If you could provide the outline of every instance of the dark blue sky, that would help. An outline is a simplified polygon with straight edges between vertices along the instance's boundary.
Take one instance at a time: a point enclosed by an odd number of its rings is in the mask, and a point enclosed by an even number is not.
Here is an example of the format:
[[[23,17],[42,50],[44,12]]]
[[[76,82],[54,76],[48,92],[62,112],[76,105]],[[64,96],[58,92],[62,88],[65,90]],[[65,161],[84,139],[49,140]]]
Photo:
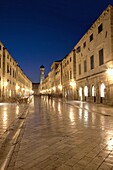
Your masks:
[[[35,82],[39,82],[40,66],[42,63],[45,67],[45,72],[46,76],[49,71],[50,71],[50,67],[53,62],[60,59],[64,58],[73,48],[80,39],[83,36],[93,23],[99,16],[102,12],[109,4],[113,5],[113,0],[78,0],[80,1],[74,0],[14,0],[8,1],[10,0],[0,1],[0,40],[8,50],[12,57],[17,61],[24,72],[30,79],[31,81]]]

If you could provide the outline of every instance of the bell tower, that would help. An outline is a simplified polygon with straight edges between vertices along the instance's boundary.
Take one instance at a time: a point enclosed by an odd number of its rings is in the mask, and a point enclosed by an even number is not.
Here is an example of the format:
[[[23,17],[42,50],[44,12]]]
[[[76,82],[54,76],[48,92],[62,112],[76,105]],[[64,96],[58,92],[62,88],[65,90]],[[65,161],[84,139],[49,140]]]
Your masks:
[[[41,85],[45,77],[44,73],[45,69],[45,68],[42,64],[40,67],[40,83]]]

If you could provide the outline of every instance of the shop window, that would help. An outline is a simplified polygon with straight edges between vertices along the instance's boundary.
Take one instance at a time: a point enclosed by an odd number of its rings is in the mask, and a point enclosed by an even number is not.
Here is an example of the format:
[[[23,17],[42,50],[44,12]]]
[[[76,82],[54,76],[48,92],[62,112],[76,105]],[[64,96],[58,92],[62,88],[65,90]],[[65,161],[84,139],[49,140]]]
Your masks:
[[[88,87],[86,85],[84,88],[84,96],[88,96]]]
[[[100,97],[105,97],[105,86],[102,82],[100,89]]]
[[[95,89],[93,85],[92,88],[92,96],[95,96]]]
[[[80,87],[79,90],[79,95],[81,102],[82,100],[82,87]]]

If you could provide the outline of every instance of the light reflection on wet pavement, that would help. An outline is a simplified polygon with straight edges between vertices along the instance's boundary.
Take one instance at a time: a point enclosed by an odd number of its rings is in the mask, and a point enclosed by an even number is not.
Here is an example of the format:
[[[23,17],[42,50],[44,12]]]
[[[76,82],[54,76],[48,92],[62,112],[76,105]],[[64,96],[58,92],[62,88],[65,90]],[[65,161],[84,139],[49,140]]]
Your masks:
[[[92,113],[87,110],[83,110],[79,108],[74,108],[73,106],[63,103],[56,99],[49,99],[44,95],[41,99],[37,98],[33,101],[35,102],[31,104],[29,112],[30,112],[29,116],[26,122],[26,126],[23,138],[22,137],[20,147],[17,158],[15,163],[14,170],[20,169],[25,170],[31,169],[38,170],[73,170],[83,169],[87,170],[98,169],[100,170],[105,169],[105,170],[113,168],[113,117],[108,117],[92,112]],[[11,168],[12,164],[10,164],[9,169]]]
[[[23,111],[24,106],[23,104],[19,105],[18,105],[14,103],[0,103],[0,138],[3,134],[11,124],[17,117],[19,114],[19,113]]]

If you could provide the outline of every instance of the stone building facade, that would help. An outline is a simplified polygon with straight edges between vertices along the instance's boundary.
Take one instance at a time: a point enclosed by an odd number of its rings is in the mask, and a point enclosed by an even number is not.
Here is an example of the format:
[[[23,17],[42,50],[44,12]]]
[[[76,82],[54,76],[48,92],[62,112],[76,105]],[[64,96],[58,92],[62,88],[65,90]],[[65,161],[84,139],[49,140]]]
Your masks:
[[[53,96],[57,95],[55,96],[60,96],[62,92],[62,88],[61,84],[62,80],[61,81],[62,76],[61,75],[62,73],[61,68],[62,70],[61,60],[53,62],[53,63],[51,67],[51,93]]]
[[[64,97],[68,99],[74,99],[76,98],[75,94],[76,96],[76,87],[75,76],[76,68],[75,64],[76,64],[75,52],[74,50],[70,52],[62,61],[62,81],[63,97]]]
[[[29,79],[24,73],[12,56],[9,54],[8,50],[4,47],[2,43],[0,41],[0,100],[5,100],[11,98],[21,97],[28,96],[32,93],[32,83]]]
[[[69,99],[74,99],[82,101],[88,101],[98,103],[102,103],[106,104],[113,105],[113,8],[110,4],[102,13],[86,33],[75,46],[71,52],[59,62],[56,69],[56,64],[54,61],[51,68],[51,71],[48,75],[48,77],[46,81],[46,86],[44,86],[44,90],[48,93],[46,87],[49,87],[49,92],[57,95],[58,93],[57,88],[59,83],[62,88],[61,92],[63,97]],[[43,80],[42,87],[45,82]]]
[[[4,47],[2,43],[0,41],[0,100],[2,99],[3,93],[3,89],[4,91],[3,86],[3,47]]]
[[[76,75],[77,93],[77,97],[79,100],[88,101],[99,103],[106,103],[113,104],[113,52],[113,8],[112,6],[108,6],[108,7],[100,16],[94,23],[84,36],[81,39],[74,48],[76,52]]]
[[[40,84],[41,91],[39,92],[42,94],[51,94],[49,95],[54,96],[61,97],[62,95],[62,67],[61,60],[53,62],[53,64],[51,66],[51,71],[49,72],[47,77],[43,80],[42,84]]]

